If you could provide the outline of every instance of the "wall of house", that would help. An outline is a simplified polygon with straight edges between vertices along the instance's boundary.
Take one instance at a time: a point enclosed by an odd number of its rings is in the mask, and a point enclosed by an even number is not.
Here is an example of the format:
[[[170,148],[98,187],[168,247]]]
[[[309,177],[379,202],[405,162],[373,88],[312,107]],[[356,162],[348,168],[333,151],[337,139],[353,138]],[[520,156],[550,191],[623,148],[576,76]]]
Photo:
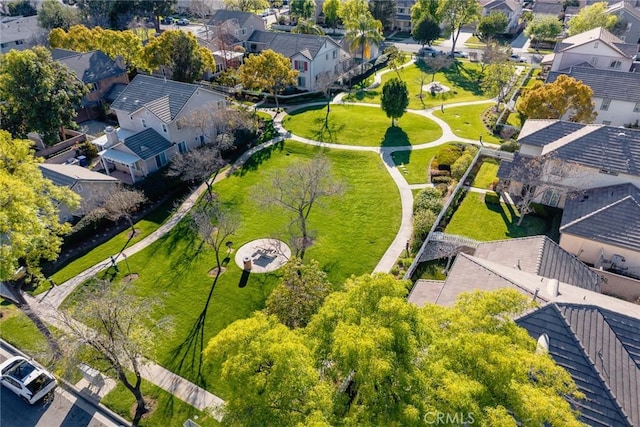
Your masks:
[[[190,119],[194,125],[198,120],[198,110],[205,109],[208,111],[218,108],[226,108],[226,102],[224,96],[214,92],[203,90],[198,90],[189,100],[185,105],[177,118],[168,125],[169,139],[172,142],[177,144],[183,141],[186,143],[188,150],[201,146],[202,142],[209,142],[209,135],[203,135],[203,130],[200,126],[189,125]],[[181,125],[178,130],[178,121]],[[208,112],[205,116],[207,118]]]
[[[626,124],[633,124],[637,121],[640,121],[640,99],[637,103],[618,100],[609,100],[609,107],[605,110],[602,109],[604,98],[592,97],[593,101],[595,104],[595,111],[598,113],[594,123],[603,123],[607,125],[618,126],[622,126]]]
[[[116,76],[109,77],[98,82],[98,86],[97,90],[94,90],[87,93],[86,98],[89,101],[98,101],[103,99],[106,92],[116,83],[126,84],[130,83],[126,72]]]
[[[636,18],[628,13],[624,12],[621,12],[617,14],[627,25],[626,29],[621,33],[618,37],[627,43],[636,44],[640,44],[640,21]],[[637,11],[640,13],[640,10]]]
[[[603,294],[612,295],[630,302],[635,302],[640,300],[640,280],[635,279],[617,274],[597,269],[595,269],[596,273],[605,280],[601,281],[600,287]]]
[[[597,268],[603,252],[604,259],[611,260],[614,255],[619,255],[625,258],[626,261],[621,265],[636,273],[640,272],[640,252],[629,249],[590,240],[580,237],[565,233],[562,233],[560,239],[560,246],[567,251],[575,255],[580,260],[588,264],[595,265]]]
[[[297,88],[304,90],[309,90],[311,91],[316,89],[316,82],[319,77],[327,73],[339,73],[338,66],[340,59],[340,48],[332,43],[326,42],[325,43],[311,62],[301,54],[294,55],[292,58],[292,66],[295,69],[296,60],[299,65],[298,69],[299,73],[298,77],[304,78],[304,84],[300,84],[300,78]],[[307,63],[307,71],[304,71],[303,63]]]
[[[601,69],[612,69],[620,71],[629,71],[633,62],[632,59],[624,57],[618,52],[610,47],[603,41],[596,41],[572,48],[568,51],[556,53],[553,63],[551,67],[551,71],[556,71],[585,62],[589,63],[596,68]],[[611,63],[616,60],[621,62],[620,68],[610,68]]]

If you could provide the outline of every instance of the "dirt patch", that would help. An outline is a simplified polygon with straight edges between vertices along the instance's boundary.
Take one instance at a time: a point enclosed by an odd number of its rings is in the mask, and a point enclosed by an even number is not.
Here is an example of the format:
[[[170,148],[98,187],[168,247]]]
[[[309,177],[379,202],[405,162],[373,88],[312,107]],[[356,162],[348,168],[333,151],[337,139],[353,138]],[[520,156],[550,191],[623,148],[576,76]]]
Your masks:
[[[125,283],[129,283],[139,278],[139,275],[136,273],[132,273],[123,277],[122,282]]]
[[[147,411],[146,413],[142,415],[142,419],[146,419],[150,417],[154,412],[157,408],[158,404],[157,400],[152,398],[146,395],[144,398]],[[134,402],[130,409],[130,418],[132,419],[135,417],[137,402]]]
[[[214,277],[217,275],[218,269],[217,267],[213,267],[208,273],[208,274],[210,277]],[[221,267],[220,270],[220,274],[223,274],[226,270],[226,268],[225,267]]]

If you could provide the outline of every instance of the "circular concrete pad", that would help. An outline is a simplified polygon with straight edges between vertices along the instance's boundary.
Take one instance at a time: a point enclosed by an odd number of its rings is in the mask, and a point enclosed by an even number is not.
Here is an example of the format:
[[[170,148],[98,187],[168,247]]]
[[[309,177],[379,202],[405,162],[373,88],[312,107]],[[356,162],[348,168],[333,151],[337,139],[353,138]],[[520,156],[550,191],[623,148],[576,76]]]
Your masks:
[[[433,88],[433,92],[437,94],[449,92],[451,90],[449,87],[438,82],[432,82],[428,84],[423,86],[423,90],[428,92],[432,92],[432,88]]]
[[[291,257],[291,251],[287,244],[277,239],[258,239],[247,243],[237,250],[235,256],[235,263],[242,269],[255,273],[265,273],[277,270],[285,264]],[[250,266],[250,270],[244,266]]]

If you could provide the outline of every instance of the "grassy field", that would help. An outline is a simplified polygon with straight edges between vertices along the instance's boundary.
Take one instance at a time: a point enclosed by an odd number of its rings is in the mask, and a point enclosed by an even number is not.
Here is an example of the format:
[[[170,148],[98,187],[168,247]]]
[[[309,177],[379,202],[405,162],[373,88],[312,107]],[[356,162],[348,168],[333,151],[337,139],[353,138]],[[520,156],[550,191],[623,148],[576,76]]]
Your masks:
[[[438,151],[449,144],[445,144],[439,146],[416,150],[406,151],[397,151],[392,154],[392,158],[395,163],[403,174],[409,184],[423,184],[428,182],[427,178],[427,174],[429,163]]]
[[[422,90],[422,99],[420,95],[422,86],[428,84],[432,81],[432,75],[423,64],[416,64],[403,68],[400,72],[401,79],[407,84],[410,98],[409,109],[423,109],[438,106],[442,103],[455,103],[488,99],[480,85],[480,66],[474,63],[457,61],[450,68],[435,74],[435,81],[452,89],[442,95],[437,94],[433,96],[427,91]],[[382,76],[380,87],[367,91],[357,91],[345,97],[345,101],[354,102],[363,102],[379,104],[384,83],[390,79],[399,76],[394,72],[388,72]]]
[[[257,153],[242,169],[214,186],[221,202],[239,214],[242,224],[232,239],[234,249],[256,238],[277,237],[288,242],[289,215],[278,209],[269,210],[258,207],[254,197],[266,184],[265,173],[307,160],[320,153],[325,154],[332,164],[334,176],[346,184],[347,190],[343,195],[326,200],[312,212],[309,221],[311,229],[316,231],[314,245],[309,248],[305,259],[317,259],[333,284],[339,284],[353,274],[359,275],[372,271],[394,238],[400,222],[400,207],[398,190],[386,171],[377,154],[323,149],[290,142]],[[225,385],[219,382],[218,367],[205,365],[199,375],[197,358],[193,358],[211,338],[230,323],[263,308],[265,300],[278,281],[278,272],[245,275],[231,258],[207,305],[207,297],[213,283],[207,272],[214,266],[213,254],[192,232],[187,221],[183,221],[164,237],[146,249],[128,258],[131,270],[141,276],[134,282],[136,293],[143,296],[160,296],[166,306],[157,316],[172,315],[175,325],[175,334],[159,337],[157,361],[177,373],[224,397]],[[81,301],[83,291],[81,287],[72,295]],[[384,216],[379,214],[379,206],[385,206]],[[120,275],[124,274],[125,266],[120,264]]]
[[[435,116],[440,118],[447,122],[456,136],[477,140],[482,136],[483,142],[498,144],[502,142],[484,127],[481,116],[483,112],[494,105],[488,101],[486,104],[482,104],[459,107],[445,108],[444,113],[438,110],[434,112]]]
[[[83,256],[74,260],[56,272],[51,277],[56,284],[60,284],[74,277],[83,271],[117,253],[121,250],[136,243],[153,232],[170,216],[174,209],[173,205],[173,201],[164,204],[159,207],[135,224],[135,228],[139,230],[138,234],[129,241],[129,235],[130,229],[125,230],[103,244],[93,249]],[[35,293],[40,293],[49,289],[44,286],[39,286]]]
[[[9,302],[0,299],[0,338],[6,341],[31,355],[45,354],[48,350],[48,346],[45,338],[30,319],[15,306]]]
[[[434,122],[426,118],[415,114],[407,113],[396,122],[396,126],[391,127],[391,121],[380,108],[348,105],[331,105],[328,126],[325,126],[326,107],[312,107],[295,111],[285,117],[283,124],[286,129],[299,136],[320,141],[342,144],[365,146],[403,146],[421,144],[438,139],[442,134],[440,127]]]
[[[472,187],[475,187],[484,189],[488,189],[493,182],[497,175],[499,164],[499,160],[492,158],[485,158],[482,163],[472,183]]]
[[[516,225],[519,218],[514,206],[504,204],[496,205],[484,204],[484,194],[469,192],[465,197],[453,216],[445,231],[447,233],[460,235],[481,241],[489,241],[545,234],[550,226],[544,219],[531,215],[526,216],[521,226]]]

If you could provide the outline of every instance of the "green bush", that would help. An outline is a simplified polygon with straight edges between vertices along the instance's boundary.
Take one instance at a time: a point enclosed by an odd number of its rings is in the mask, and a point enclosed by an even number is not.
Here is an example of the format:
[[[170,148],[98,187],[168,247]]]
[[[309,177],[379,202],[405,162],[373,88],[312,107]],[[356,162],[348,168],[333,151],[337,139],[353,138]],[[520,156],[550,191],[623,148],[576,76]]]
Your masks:
[[[486,204],[499,205],[500,205],[500,197],[497,193],[490,191],[489,191],[485,193],[485,195],[484,200]]]
[[[86,156],[89,162],[94,159],[98,156],[98,151],[96,145],[93,144],[87,141],[84,142],[78,145],[79,150],[82,155]]]
[[[512,139],[501,144],[499,150],[502,151],[511,152],[515,152],[518,148],[518,143]]]
[[[424,211],[425,210],[433,212],[436,214],[438,214],[442,208],[443,204],[442,199],[442,194],[441,190],[434,188],[425,188],[418,194],[414,202],[414,212]]]
[[[447,184],[451,183],[452,180],[451,177],[447,176],[436,176],[432,178],[432,183],[435,184]]]
[[[451,168],[451,176],[457,180],[460,180],[473,161],[474,155],[470,152],[466,152],[457,159]]]
[[[433,225],[436,219],[437,215],[432,212],[433,211],[426,210],[422,211],[414,213],[414,222],[412,242],[412,248],[414,251],[418,250],[427,236]]]
[[[447,145],[437,152],[435,159],[438,163],[439,167],[441,170],[443,165],[450,166],[459,158],[462,153],[462,147],[458,145]]]
[[[450,176],[451,174],[452,173],[448,170],[432,169],[431,168],[430,175],[431,173],[431,177],[438,176]]]

